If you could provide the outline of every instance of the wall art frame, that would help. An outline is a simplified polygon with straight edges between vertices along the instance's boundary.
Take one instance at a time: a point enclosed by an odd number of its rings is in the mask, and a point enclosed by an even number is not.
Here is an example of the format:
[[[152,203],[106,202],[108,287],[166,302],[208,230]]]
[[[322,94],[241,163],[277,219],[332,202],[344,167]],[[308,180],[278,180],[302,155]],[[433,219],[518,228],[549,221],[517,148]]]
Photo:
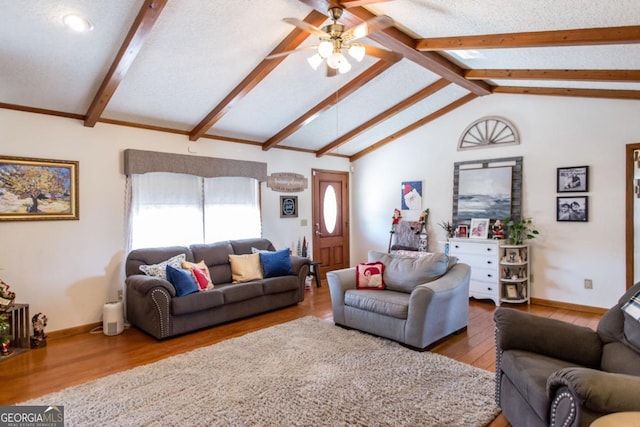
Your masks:
[[[462,224],[469,225],[473,217],[479,217],[490,218],[492,224],[495,219],[516,218],[521,218],[522,190],[522,176],[523,156],[514,157],[467,161],[454,163],[453,190],[452,224],[456,227]],[[464,179],[465,171],[484,169],[491,169],[494,168],[510,168],[511,172],[510,181],[510,198],[507,209],[503,212],[509,214],[501,218],[494,215],[504,215],[498,210],[485,210],[482,212],[470,212],[464,210],[464,199],[461,204],[461,198],[468,196],[460,192],[460,188],[461,170]],[[503,207],[506,208],[506,202]]]
[[[45,159],[7,156],[0,156],[0,221],[62,220],[79,220],[79,161]]]
[[[559,222],[588,222],[588,196],[558,196],[556,203],[556,213],[557,211],[556,220]]]
[[[298,196],[280,196],[280,218],[298,218]]]
[[[588,192],[588,176],[589,166],[578,166],[576,167],[565,167],[557,168],[557,193],[569,193]]]

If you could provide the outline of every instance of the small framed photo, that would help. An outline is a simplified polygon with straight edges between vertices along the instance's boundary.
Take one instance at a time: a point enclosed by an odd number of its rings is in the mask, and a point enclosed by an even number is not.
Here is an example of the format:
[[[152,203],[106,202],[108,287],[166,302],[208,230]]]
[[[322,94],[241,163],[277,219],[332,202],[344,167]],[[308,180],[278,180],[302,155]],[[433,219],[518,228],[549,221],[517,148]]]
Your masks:
[[[522,259],[520,255],[520,251],[516,248],[509,248],[505,250],[505,255],[503,259],[503,262],[508,263],[521,263]]]
[[[515,284],[506,284],[505,287],[506,297],[509,299],[518,299],[518,294],[517,285]]]
[[[469,237],[468,236],[468,229],[467,225],[459,225],[457,228],[456,233],[456,237],[463,238]]]
[[[557,221],[562,222],[568,221],[571,222],[588,222],[588,196],[575,196],[571,197],[557,197],[556,209],[557,211]]]
[[[471,228],[470,238],[487,239],[488,235],[489,228],[489,224],[490,220],[488,219],[480,219],[474,218],[471,221],[470,229]]]
[[[557,193],[568,192],[588,192],[588,166],[580,166],[578,167],[566,167],[557,169]]]
[[[298,196],[280,196],[280,218],[298,218]]]

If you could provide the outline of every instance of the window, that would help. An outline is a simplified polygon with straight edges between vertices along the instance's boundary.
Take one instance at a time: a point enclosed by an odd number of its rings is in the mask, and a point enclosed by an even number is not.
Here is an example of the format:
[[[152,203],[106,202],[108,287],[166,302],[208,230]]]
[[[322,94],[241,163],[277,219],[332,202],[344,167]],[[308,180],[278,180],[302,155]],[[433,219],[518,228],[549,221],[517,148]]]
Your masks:
[[[176,173],[155,172],[151,173],[129,175],[130,194],[129,229],[130,249],[145,247],[156,247],[176,245],[188,245],[196,243],[208,243],[225,240],[255,237],[261,237],[261,227],[259,181],[253,178],[237,177],[226,177],[206,178]]]

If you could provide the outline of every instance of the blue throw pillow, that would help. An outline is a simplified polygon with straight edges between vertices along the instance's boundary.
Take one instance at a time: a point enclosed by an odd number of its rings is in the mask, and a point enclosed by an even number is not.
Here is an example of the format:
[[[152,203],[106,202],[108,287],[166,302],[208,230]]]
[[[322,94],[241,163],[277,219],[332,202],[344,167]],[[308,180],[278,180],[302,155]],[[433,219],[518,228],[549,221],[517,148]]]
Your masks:
[[[289,248],[273,252],[260,252],[259,254],[265,278],[274,277],[293,274]]]
[[[194,293],[199,291],[198,285],[193,277],[189,271],[177,268],[167,265],[166,268],[166,275],[169,282],[174,286],[176,293],[178,297]]]

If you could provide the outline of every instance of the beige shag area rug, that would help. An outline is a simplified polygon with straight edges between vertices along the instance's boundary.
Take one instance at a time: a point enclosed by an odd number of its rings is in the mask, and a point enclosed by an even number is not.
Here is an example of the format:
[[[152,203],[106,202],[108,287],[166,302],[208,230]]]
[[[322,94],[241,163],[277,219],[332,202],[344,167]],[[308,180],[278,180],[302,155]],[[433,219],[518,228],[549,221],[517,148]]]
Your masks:
[[[342,328],[313,317],[305,317],[90,382],[22,403],[33,405],[64,405],[66,426],[417,426],[483,426],[489,424],[500,412],[494,401],[494,374],[433,353],[412,351],[393,342]]]

